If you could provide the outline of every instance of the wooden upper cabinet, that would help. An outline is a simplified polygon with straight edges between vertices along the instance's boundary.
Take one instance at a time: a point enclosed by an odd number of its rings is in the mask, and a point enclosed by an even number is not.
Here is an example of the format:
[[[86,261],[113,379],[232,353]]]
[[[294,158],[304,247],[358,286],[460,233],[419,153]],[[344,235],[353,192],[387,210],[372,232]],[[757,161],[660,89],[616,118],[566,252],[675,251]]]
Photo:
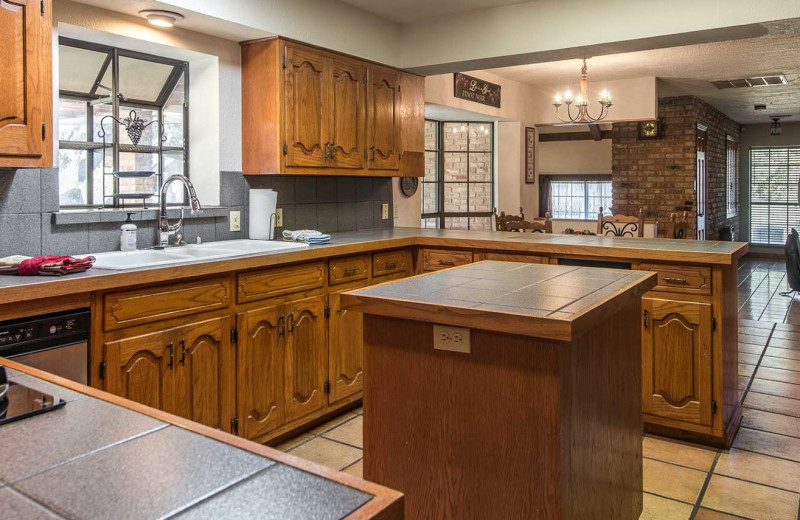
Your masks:
[[[0,0],[0,93],[0,167],[52,167],[52,87],[51,83],[52,71],[51,0]]]
[[[353,60],[332,59],[331,118],[331,165],[337,168],[353,168],[360,169],[364,167],[366,130],[365,125],[366,120],[365,115],[366,104],[365,95],[366,69],[364,65]]]
[[[230,421],[235,415],[235,356],[230,344],[230,318],[226,316],[203,321],[175,329],[174,335],[176,384],[179,391],[177,415],[216,428],[230,431]]]
[[[283,340],[286,330],[284,305],[277,305],[240,313],[237,318],[239,332],[238,353],[238,376],[237,381],[239,401],[239,415],[242,426],[241,434],[250,440],[268,432],[284,424],[284,344]]]
[[[331,112],[330,101],[330,86],[331,60],[314,52],[286,45],[285,93],[286,155],[286,166],[322,167],[326,165],[330,156],[330,140],[329,117]]]
[[[424,176],[424,78],[342,54],[279,38],[242,43],[242,116],[243,170],[246,175],[263,174],[397,176]]]
[[[367,114],[368,120],[368,137],[369,169],[395,170],[399,168],[401,151],[400,144],[401,121],[400,116],[400,72],[380,67],[370,67],[369,71],[367,100],[368,104]]]
[[[642,355],[643,377],[643,413],[685,422],[703,425],[712,425],[712,310],[710,304],[667,300],[644,297],[643,302],[643,334]]]
[[[287,422],[297,419],[324,407],[325,403],[325,388],[327,361],[327,350],[325,334],[324,297],[318,296],[292,302],[288,307],[285,370],[285,389]]]

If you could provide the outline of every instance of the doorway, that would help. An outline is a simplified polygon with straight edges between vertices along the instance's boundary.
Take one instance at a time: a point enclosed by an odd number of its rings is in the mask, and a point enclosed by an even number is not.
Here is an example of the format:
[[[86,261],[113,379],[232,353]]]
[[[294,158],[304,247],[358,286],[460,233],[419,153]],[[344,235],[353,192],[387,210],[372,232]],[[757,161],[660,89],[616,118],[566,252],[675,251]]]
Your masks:
[[[696,184],[697,212],[696,239],[701,240],[706,240],[706,222],[707,200],[707,178],[706,155],[708,134],[706,125],[698,123],[696,140],[697,152]]]

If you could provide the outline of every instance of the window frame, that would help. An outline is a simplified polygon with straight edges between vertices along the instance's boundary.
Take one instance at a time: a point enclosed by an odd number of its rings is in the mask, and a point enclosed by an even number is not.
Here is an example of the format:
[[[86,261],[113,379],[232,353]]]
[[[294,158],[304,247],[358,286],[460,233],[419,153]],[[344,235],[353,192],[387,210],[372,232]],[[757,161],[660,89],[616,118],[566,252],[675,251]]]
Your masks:
[[[613,198],[613,180],[611,174],[556,174],[548,176],[548,180],[551,186],[550,191],[550,201],[551,209],[553,206],[553,190],[552,185],[555,183],[579,183],[583,184],[583,188],[584,214],[587,218],[573,218],[556,216],[555,211],[551,210],[551,220],[578,221],[593,221],[597,219],[597,214],[593,215],[589,213],[589,202],[588,183],[608,183],[612,191],[611,195]],[[604,214],[611,215],[611,210],[610,205],[604,207]]]
[[[108,105],[99,101],[110,98],[111,114],[118,118],[127,116],[120,114],[120,106],[136,109],[157,111],[159,123],[152,125],[157,129],[163,125],[164,109],[170,97],[183,77],[184,85],[183,122],[183,146],[157,146],[120,144],[121,126],[112,121],[111,128],[107,128],[113,136],[113,142],[106,146],[112,155],[113,171],[119,171],[120,153],[153,153],[158,155],[158,169],[155,180],[162,184],[164,180],[164,152],[183,152],[183,175],[189,178],[189,93],[190,83],[188,62],[140,52],[60,36],[58,44],[107,54],[107,56],[90,91],[86,93],[58,89],[58,99],[86,102],[87,142],[58,140],[58,149],[87,151],[86,170],[87,185],[86,204],[62,205],[58,206],[72,209],[114,207],[124,207],[116,198],[112,204],[105,204],[105,200],[94,201],[94,150],[103,150],[103,145],[98,136],[94,135],[94,105]],[[119,99],[119,61],[121,57],[129,58],[172,66],[172,70],[155,101],[135,99]],[[112,68],[112,79],[111,92],[106,95],[99,94],[97,90],[109,67]],[[119,191],[119,178],[114,178],[113,193],[106,193],[104,178],[102,199],[107,199]],[[185,201],[172,204],[173,205],[184,205]],[[160,189],[160,184],[156,184],[156,191]]]
[[[784,229],[787,233],[790,227],[788,214],[789,208],[793,207],[797,209],[798,214],[800,214],[800,201],[791,202],[789,198],[790,185],[789,177],[792,166],[800,167],[800,159],[796,159],[798,163],[792,164],[792,150],[800,156],[800,146],[785,145],[787,146],[763,146],[749,147],[749,176],[750,186],[749,205],[750,209],[749,222],[750,243],[766,246],[784,246],[786,239],[786,232],[779,242],[770,242],[772,223],[771,218],[767,216],[767,242],[759,242],[754,240],[754,208],[763,206],[770,208],[774,206],[787,208],[786,228]],[[754,169],[754,152],[767,150],[770,154],[774,151],[780,151],[787,155],[787,167],[785,172],[787,179],[787,196],[785,202],[781,201],[772,202],[772,162],[769,163],[767,188],[768,202],[754,202],[754,195],[756,186],[763,186],[763,183],[753,183]],[[774,183],[778,186],[783,183]]]
[[[739,190],[739,142],[733,135],[726,135],[726,218],[730,219],[736,217],[739,212],[739,202],[738,198]]]
[[[437,219],[437,229],[445,229],[444,225],[447,218],[467,218],[467,230],[470,229],[470,217],[485,217],[492,218],[495,205],[495,194],[496,170],[495,166],[496,146],[496,130],[494,121],[466,121],[425,119],[425,122],[431,122],[436,123],[436,143],[437,149],[431,150],[426,148],[425,152],[432,152],[437,154],[437,161],[436,181],[425,181],[423,176],[423,184],[437,184],[437,205],[438,211],[433,213],[421,213],[421,221],[428,219]],[[444,203],[445,195],[445,185],[449,184],[444,180],[445,153],[465,154],[468,158],[468,167],[467,180],[462,183],[467,185],[467,205],[469,209],[469,200],[470,184],[489,184],[491,196],[490,210],[486,212],[446,212]],[[475,125],[488,125],[491,129],[491,151],[469,151],[469,130],[467,130],[467,150],[446,151],[444,142],[445,136],[445,126],[448,124]],[[469,181],[469,154],[485,154],[490,153],[490,182]],[[421,199],[421,205],[424,205],[424,195]]]

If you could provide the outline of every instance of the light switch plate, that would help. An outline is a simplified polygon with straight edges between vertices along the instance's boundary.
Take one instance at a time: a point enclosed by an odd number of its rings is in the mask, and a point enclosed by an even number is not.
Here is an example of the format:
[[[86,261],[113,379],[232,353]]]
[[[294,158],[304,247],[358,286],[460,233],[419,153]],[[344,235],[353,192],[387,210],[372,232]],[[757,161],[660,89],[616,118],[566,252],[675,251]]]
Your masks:
[[[283,227],[283,212],[282,208],[277,208],[275,214],[276,214],[275,225],[276,228],[281,227]]]
[[[389,217],[389,205],[388,203],[384,203],[383,205],[382,203],[382,219],[386,221]]]
[[[450,351],[469,354],[471,352],[470,339],[470,329],[468,328],[449,326],[434,324],[433,329],[434,338],[433,339],[434,349]]]
[[[230,226],[230,232],[237,232],[241,231],[241,211],[231,211],[229,220]]]

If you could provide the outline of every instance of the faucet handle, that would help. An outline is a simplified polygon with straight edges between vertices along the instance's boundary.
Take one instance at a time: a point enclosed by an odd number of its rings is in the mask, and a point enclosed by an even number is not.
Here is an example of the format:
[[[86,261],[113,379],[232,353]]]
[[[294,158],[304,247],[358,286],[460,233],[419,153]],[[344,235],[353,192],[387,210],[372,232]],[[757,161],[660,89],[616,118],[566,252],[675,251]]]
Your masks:
[[[181,233],[177,233],[175,236],[175,245],[184,245],[183,238],[183,234]]]

